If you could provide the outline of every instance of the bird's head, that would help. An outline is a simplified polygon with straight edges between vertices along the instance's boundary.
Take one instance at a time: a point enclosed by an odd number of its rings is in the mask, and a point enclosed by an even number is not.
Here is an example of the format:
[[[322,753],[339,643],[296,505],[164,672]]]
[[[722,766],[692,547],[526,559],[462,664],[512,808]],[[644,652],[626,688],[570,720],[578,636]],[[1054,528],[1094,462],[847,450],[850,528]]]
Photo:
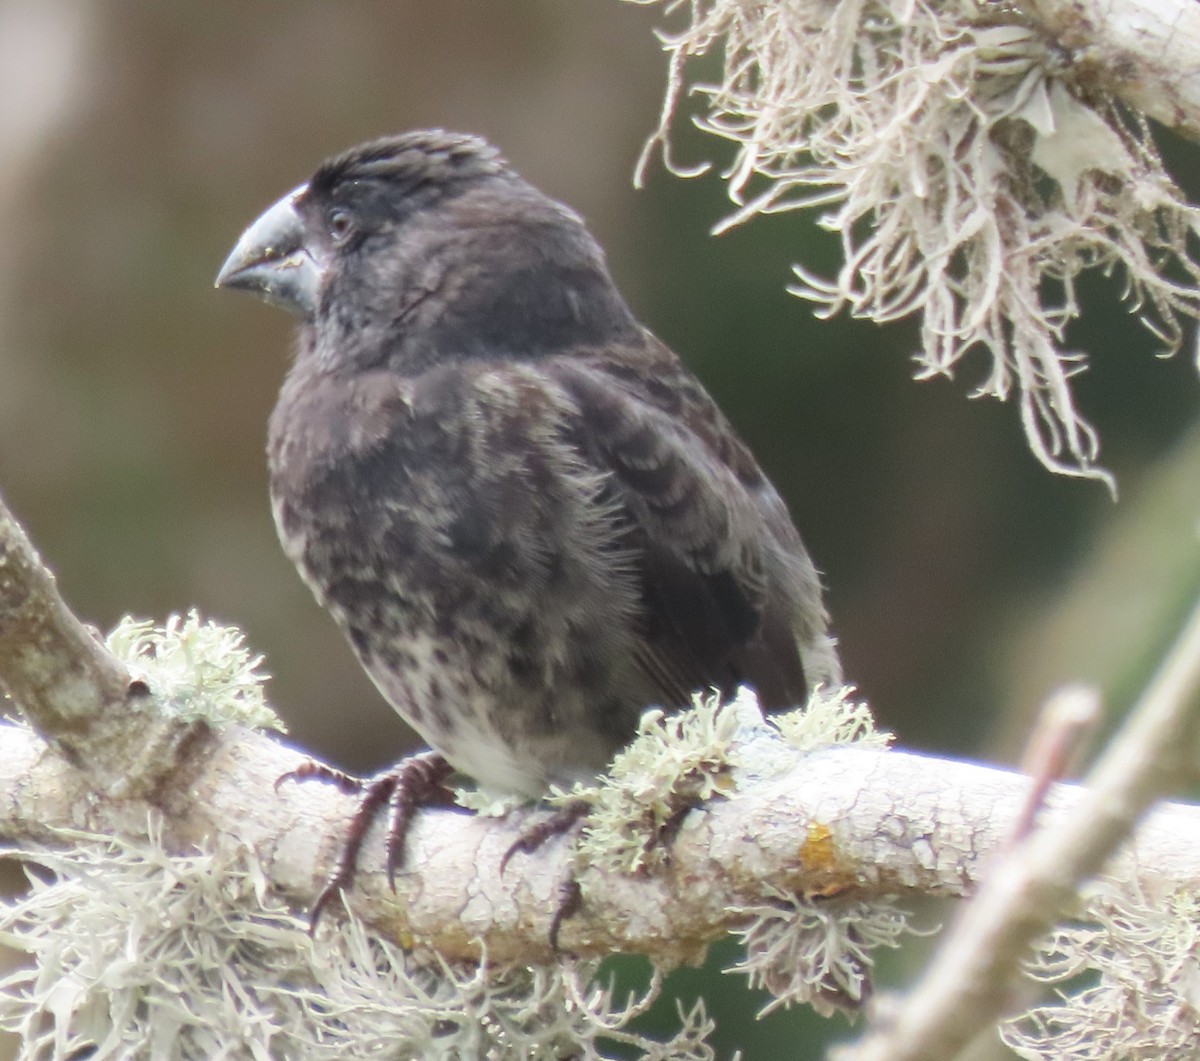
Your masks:
[[[216,287],[246,290],[301,317],[311,335],[308,344],[322,359],[376,364],[383,360],[414,368],[449,357],[532,356],[569,345],[605,340],[635,324],[607,271],[602,253],[577,216],[518,177],[494,148],[478,137],[434,131],[412,132],[363,144],[323,163],[311,178],[271,206],[245,231],[217,274]]]

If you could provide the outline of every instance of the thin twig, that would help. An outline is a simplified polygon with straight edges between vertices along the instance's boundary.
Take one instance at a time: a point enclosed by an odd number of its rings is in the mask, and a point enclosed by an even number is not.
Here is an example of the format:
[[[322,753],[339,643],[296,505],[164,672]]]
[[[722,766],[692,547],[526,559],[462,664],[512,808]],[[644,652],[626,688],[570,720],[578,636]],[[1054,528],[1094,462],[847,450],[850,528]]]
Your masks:
[[[1097,691],[1087,686],[1071,685],[1053,695],[1041,711],[1021,762],[1022,771],[1030,776],[1033,783],[1027,801],[1015,826],[1012,841],[1015,845],[1029,834],[1052,786],[1068,777],[1074,766],[1081,762],[1084,739],[1093,733],[1101,717],[1100,701]]]
[[[940,949],[931,967],[911,992],[887,1005],[869,1036],[839,1054],[839,1061],[936,1061],[957,1056],[986,1023],[999,1017],[1021,961],[1029,955],[1031,943],[1048,929],[1073,900],[1080,884],[1095,874],[1151,804],[1195,774],[1200,709],[1200,603],[1126,723],[1088,775],[1084,796],[1067,815],[1043,818],[1039,829],[991,868],[986,884]]]

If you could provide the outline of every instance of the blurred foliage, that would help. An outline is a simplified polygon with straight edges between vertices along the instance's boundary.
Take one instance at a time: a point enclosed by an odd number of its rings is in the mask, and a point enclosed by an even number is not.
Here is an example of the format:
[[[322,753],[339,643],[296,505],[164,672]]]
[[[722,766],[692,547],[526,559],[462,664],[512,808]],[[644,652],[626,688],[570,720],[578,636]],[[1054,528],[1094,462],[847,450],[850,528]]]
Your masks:
[[[617,2],[304,0],[283,4],[123,3],[118,0],[0,0],[0,485],[82,616],[107,629],[126,613],[157,618],[192,607],[246,628],[252,649],[266,653],[272,697],[297,742],[351,769],[369,770],[399,757],[409,740],[277,548],[265,495],[265,421],[287,362],[290,325],[280,313],[211,290],[215,270],[245,224],[327,155],[369,135],[433,124],[486,134],[527,177],[586,216],[635,310],[701,374],[784,492],[825,579],[849,674],[903,745],[1012,760],[1029,714],[1055,683],[1091,673],[1088,646],[1103,643],[1113,711],[1123,709],[1158,650],[1142,628],[1133,657],[1113,659],[1124,621],[1146,621],[1102,569],[1159,548],[1155,513],[1172,512],[1182,570],[1156,571],[1166,596],[1194,589],[1197,478],[1160,471],[1195,419],[1200,383],[1190,360],[1154,361],[1147,336],[1124,315],[1112,286],[1099,279],[1086,290],[1088,314],[1071,339],[1094,356],[1078,395],[1104,437],[1103,459],[1118,475],[1123,496],[1114,506],[1100,486],[1053,478],[1027,453],[1014,407],[965,400],[972,378],[916,384],[908,377],[915,330],[813,320],[807,306],[783,293],[795,258],[829,273],[831,240],[800,214],[762,220],[717,239],[707,233],[729,208],[716,174],[683,183],[654,168],[645,191],[630,187],[634,161],[659,109],[665,69],[652,32],[657,12]],[[750,1028],[755,1002],[710,969],[679,974],[683,991],[702,990],[722,1019],[722,1053],[741,1043],[748,1058],[817,1057],[832,1025],[792,1011]],[[1106,585],[1075,618],[1071,647],[1050,655],[1038,632],[1068,587]],[[1200,155],[1193,145],[1167,141],[1168,160],[1185,187],[1200,190]],[[676,145],[680,159],[722,158],[723,144],[685,133]],[[1170,636],[1169,603],[1161,604],[1156,638]],[[1119,520],[1124,551],[1103,548]],[[1093,639],[1086,624],[1103,621],[1108,632]]]

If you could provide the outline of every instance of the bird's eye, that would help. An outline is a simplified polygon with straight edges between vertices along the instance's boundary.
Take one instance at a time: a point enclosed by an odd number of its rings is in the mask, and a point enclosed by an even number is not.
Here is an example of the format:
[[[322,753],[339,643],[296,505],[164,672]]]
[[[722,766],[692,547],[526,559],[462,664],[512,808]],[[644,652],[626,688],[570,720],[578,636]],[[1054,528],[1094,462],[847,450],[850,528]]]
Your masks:
[[[327,219],[327,226],[330,236],[335,244],[344,244],[354,232],[354,221],[350,211],[336,207],[329,211]]]

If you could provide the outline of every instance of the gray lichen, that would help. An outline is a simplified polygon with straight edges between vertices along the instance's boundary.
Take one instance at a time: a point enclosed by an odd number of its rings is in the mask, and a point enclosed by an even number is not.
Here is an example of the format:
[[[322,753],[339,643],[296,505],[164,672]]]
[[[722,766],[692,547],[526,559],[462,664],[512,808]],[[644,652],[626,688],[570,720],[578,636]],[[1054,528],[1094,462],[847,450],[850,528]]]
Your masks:
[[[236,723],[252,728],[285,731],[285,726],[266,701],[263,686],[269,676],[260,670],[263,658],[246,648],[244,634],[238,628],[202,619],[194,609],[185,617],[170,615],[164,625],[126,617],[107,635],[106,646],[147,686],[159,709],[166,715],[181,722],[201,721],[216,727]]]
[[[460,965],[414,956],[371,935],[351,916],[312,939],[302,922],[276,897],[251,853],[223,859],[203,851],[183,858],[165,853],[152,822],[149,841],[136,842],[77,832],[60,832],[63,849],[11,851],[32,865],[29,894],[0,907],[0,940],[29,954],[33,962],[0,981],[0,1027],[20,1036],[18,1061],[65,1061],[72,1058],[172,1061],[251,1058],[322,1061],[352,1057],[453,1059],[606,1058],[618,1042],[648,1061],[712,1061],[706,1039],[712,1025],[699,1006],[681,1015],[681,1029],[664,1042],[628,1031],[627,1024],[646,1009],[660,988],[657,976],[644,994],[620,1000],[593,979],[597,963],[564,961],[550,967]]]

